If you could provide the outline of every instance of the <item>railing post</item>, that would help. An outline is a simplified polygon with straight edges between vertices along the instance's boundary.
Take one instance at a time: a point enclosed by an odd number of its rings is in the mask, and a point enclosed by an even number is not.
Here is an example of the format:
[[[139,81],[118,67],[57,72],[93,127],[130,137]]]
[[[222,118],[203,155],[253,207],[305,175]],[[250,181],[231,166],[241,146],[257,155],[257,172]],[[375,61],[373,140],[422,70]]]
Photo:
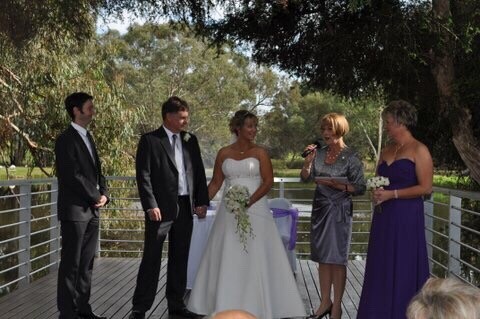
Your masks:
[[[434,209],[433,198],[433,194],[432,192],[429,199],[424,201],[424,206],[425,228],[425,233],[427,245],[427,250],[429,262],[429,266],[430,272],[431,272],[433,268],[433,264],[432,260],[433,256],[433,247],[431,246],[433,243],[433,223]]]
[[[450,195],[449,202],[449,222],[450,220],[449,229],[449,250],[448,271],[453,274],[460,275],[461,271],[460,261],[461,253],[460,255],[461,249],[460,245],[461,239],[461,229],[457,225],[461,225],[461,211],[458,209],[461,208],[462,202],[462,198],[456,196]]]
[[[21,185],[19,190],[20,192],[20,199],[19,222],[20,222],[19,229],[19,248],[18,261],[19,265],[18,272],[18,277],[24,277],[24,279],[19,282],[19,287],[24,286],[28,284],[30,279],[29,277],[30,271],[30,230],[31,222],[30,224],[31,216],[31,183],[26,183],[28,184]]]
[[[49,247],[50,245],[50,272],[55,272],[58,268],[58,263],[60,259],[60,227],[58,219],[58,208],[57,204],[58,198],[58,182],[56,179],[51,182],[51,189],[50,222],[50,226],[51,228],[50,233],[50,237],[51,241]]]
[[[285,183],[282,178],[279,183],[279,196],[280,198],[284,198],[285,196]]]

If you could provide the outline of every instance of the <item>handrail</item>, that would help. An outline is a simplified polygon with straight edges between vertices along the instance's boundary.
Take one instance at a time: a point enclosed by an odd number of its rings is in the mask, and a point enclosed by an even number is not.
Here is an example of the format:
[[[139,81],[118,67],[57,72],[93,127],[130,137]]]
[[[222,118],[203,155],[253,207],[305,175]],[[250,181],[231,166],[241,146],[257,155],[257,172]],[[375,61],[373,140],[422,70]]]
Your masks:
[[[57,205],[58,187],[56,178],[0,181],[0,229],[0,296],[35,279],[57,270],[60,257],[60,231],[57,219]],[[474,243],[461,240],[466,235],[476,236],[480,234],[479,230],[468,224],[468,220],[479,219],[480,192],[473,192],[434,187],[432,197],[424,202],[426,226],[425,230],[431,271],[434,276],[441,277],[452,275],[461,277],[465,281],[475,285],[480,284],[480,251]],[[143,248],[143,226],[144,214],[139,201],[135,177],[112,176],[107,178],[111,193],[111,202],[106,208],[101,210],[101,219],[99,235],[98,257],[125,256],[136,257],[140,256]],[[270,197],[287,197],[300,212],[300,218],[298,224],[297,257],[302,258],[309,258],[309,221],[314,184],[300,184],[300,178],[282,177],[274,177],[274,186],[269,194]],[[364,259],[367,251],[372,209],[370,199],[366,198],[354,198],[354,216],[350,258],[355,259]]]

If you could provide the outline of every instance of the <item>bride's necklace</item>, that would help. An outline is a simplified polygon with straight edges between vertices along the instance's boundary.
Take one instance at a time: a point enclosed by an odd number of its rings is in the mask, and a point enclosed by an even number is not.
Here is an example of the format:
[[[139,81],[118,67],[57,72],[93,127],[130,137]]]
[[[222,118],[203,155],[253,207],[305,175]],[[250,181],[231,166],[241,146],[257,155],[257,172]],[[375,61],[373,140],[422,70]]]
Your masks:
[[[243,155],[252,147],[248,146],[246,148],[242,148],[238,146],[234,149],[237,151],[242,155]]]

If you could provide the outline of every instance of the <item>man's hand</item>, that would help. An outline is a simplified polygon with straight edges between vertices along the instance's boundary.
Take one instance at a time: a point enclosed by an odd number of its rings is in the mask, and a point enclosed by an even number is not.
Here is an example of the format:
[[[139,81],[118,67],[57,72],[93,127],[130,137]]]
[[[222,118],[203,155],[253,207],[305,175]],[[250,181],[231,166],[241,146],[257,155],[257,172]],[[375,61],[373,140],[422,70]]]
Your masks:
[[[207,211],[207,206],[203,205],[204,206],[199,206],[195,207],[195,212],[198,217],[199,218],[201,219],[206,217]]]
[[[94,206],[95,208],[99,208],[104,206],[106,204],[108,200],[106,196],[105,195],[101,195],[100,199],[98,201]]]
[[[156,208],[152,208],[148,210],[147,211],[149,218],[152,221],[161,221],[162,219],[162,217],[160,209],[157,206]]]

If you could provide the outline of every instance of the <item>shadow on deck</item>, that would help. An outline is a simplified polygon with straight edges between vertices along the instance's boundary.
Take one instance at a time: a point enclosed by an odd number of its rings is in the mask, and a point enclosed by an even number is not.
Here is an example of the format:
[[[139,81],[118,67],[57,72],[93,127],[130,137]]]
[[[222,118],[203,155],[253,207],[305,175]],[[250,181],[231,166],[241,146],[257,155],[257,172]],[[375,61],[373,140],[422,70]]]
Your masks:
[[[90,301],[95,312],[111,319],[127,318],[131,308],[131,300],[136,281],[136,277],[140,261],[140,258],[98,258],[94,270],[92,294]],[[0,299],[1,318],[35,318],[42,319],[58,317],[56,305],[56,272],[33,282],[27,286],[16,290]],[[308,314],[310,313],[320,304],[317,264],[306,260],[297,260],[297,283]],[[364,261],[350,261],[348,266],[346,290],[343,299],[343,318],[356,318],[357,309],[363,282]],[[162,262],[163,267],[160,276],[160,280],[155,301],[151,311],[147,314],[146,318],[168,318],[166,299],[164,295],[166,276],[166,263]]]

